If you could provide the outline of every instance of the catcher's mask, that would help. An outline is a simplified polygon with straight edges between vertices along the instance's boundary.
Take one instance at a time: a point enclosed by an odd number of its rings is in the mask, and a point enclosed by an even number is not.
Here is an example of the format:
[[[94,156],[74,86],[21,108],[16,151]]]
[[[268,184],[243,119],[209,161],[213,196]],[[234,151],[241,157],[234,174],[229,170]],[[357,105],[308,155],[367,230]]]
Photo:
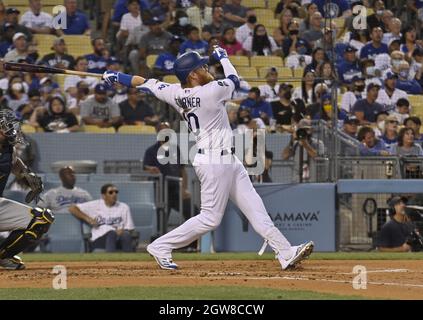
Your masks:
[[[15,114],[12,110],[6,109],[0,109],[0,130],[2,134],[6,137],[8,141],[11,145],[22,144],[27,144],[21,130],[20,123]]]

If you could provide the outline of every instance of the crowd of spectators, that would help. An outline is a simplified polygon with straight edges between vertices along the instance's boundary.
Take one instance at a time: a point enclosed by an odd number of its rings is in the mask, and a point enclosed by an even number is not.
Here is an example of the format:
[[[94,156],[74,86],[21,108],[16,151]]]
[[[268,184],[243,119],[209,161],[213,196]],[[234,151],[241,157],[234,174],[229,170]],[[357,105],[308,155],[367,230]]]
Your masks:
[[[210,54],[212,44],[218,44],[225,48],[230,56],[278,56],[284,59],[285,67],[291,68],[295,75],[301,74],[294,83],[276,67],[269,65],[264,73],[258,72],[261,78],[243,78],[240,90],[234,93],[234,100],[227,105],[232,128],[243,125],[247,115],[273,132],[294,132],[300,119],[321,120],[333,125],[333,116],[337,115],[338,127],[353,139],[361,141],[361,155],[421,154],[421,146],[420,123],[417,110],[408,96],[422,94],[423,49],[420,1],[356,1],[336,0],[329,9],[322,1],[280,0],[269,19],[277,19],[280,25],[272,30],[255,9],[243,5],[243,0],[119,0],[102,7],[104,20],[94,23],[75,0],[65,0],[68,27],[62,30],[54,27],[54,17],[43,10],[42,0],[28,0],[28,10],[24,13],[13,7],[6,7],[0,0],[0,56],[6,61],[31,63],[102,74],[107,69],[119,70],[148,77],[162,78],[173,74],[173,63],[178,56],[188,51],[195,50],[204,55]],[[167,120],[167,113],[158,111],[156,101],[121,86],[110,88],[101,83],[98,77],[67,76],[61,85],[54,76],[43,74],[23,74],[4,70],[0,84],[0,106],[14,109],[26,124],[47,132],[78,132],[83,124],[103,128],[117,128],[122,125],[154,125]],[[64,35],[90,35],[92,40],[92,53],[81,56],[70,56]],[[367,28],[355,29],[356,4],[368,7]],[[52,43],[37,43],[37,34],[56,34]],[[41,45],[51,46],[51,53],[40,56],[37,48]],[[215,65],[210,69],[218,79],[222,75],[222,69]],[[335,93],[340,96],[338,110],[333,110]],[[158,56],[152,64],[147,61],[150,55]],[[247,83],[260,80],[262,84],[258,86]],[[336,18],[342,18],[343,26],[336,22]],[[401,128],[412,128],[404,133]]]

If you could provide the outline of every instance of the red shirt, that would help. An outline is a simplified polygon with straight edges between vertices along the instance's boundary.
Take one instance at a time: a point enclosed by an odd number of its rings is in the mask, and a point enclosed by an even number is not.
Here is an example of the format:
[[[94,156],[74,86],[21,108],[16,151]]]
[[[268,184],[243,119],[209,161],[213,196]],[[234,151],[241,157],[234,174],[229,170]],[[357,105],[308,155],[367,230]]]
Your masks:
[[[227,51],[228,55],[236,55],[237,52],[243,50],[241,43],[240,43],[237,41],[236,40],[234,44],[223,44],[225,43],[221,42],[220,46]]]

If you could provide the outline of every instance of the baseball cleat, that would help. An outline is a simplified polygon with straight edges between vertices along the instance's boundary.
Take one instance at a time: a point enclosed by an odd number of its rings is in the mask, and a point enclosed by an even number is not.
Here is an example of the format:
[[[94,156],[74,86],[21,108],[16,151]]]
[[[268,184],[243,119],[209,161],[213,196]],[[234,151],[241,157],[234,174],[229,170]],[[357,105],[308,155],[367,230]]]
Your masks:
[[[0,259],[0,267],[1,267],[7,270],[21,270],[25,269],[25,265],[22,261],[22,259],[18,256],[13,256],[15,257],[4,259]]]
[[[314,248],[314,244],[312,240],[308,242],[293,248],[297,248],[295,253],[291,258],[287,260],[280,258],[279,260],[281,264],[282,268],[282,270],[285,270],[289,268],[294,267],[303,260],[308,258],[311,254]]]
[[[147,246],[147,250],[150,255],[154,258],[161,269],[170,270],[174,270],[178,269],[178,265],[177,264],[173,262],[172,258],[161,258],[152,253],[152,249]]]

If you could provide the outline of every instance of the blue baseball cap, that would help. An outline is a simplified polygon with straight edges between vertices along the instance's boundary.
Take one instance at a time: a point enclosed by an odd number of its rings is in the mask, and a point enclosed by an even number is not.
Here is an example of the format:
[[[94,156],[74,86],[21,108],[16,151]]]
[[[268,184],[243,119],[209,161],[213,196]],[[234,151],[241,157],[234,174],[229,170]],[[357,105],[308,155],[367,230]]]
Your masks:
[[[357,50],[356,48],[350,45],[347,45],[345,48],[344,52],[356,52]]]
[[[151,17],[148,21],[147,19],[146,25],[154,25],[163,23],[163,19],[162,18],[158,16],[153,16],[155,17]]]
[[[362,76],[359,76],[357,75],[352,78],[352,82],[360,81],[364,81],[366,79]]]
[[[321,99],[322,101],[327,100],[331,100],[332,96],[331,98],[331,94],[327,93],[326,93],[322,95]]]
[[[121,61],[115,57],[111,56],[107,61],[107,65],[110,66],[108,65],[121,64]]]
[[[344,122],[346,124],[351,124],[355,123],[358,124],[360,122],[356,116],[352,115],[351,115],[345,119]]]
[[[390,71],[388,72],[387,72],[385,76],[385,80],[390,79],[397,79],[398,77],[398,75]]]
[[[296,45],[296,47],[305,46],[307,45],[307,42],[306,41],[302,39],[298,39]]]
[[[94,89],[95,93],[100,94],[105,94],[107,93],[107,89],[105,85],[102,83],[100,83],[96,85]]]

